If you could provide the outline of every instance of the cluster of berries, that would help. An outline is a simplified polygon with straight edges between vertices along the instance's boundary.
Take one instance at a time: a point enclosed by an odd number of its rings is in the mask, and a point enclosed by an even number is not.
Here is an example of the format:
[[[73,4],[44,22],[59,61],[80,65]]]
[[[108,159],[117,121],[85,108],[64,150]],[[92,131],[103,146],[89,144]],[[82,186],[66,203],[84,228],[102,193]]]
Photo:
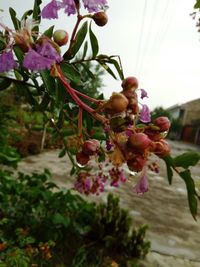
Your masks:
[[[113,93],[109,99],[103,103],[101,109],[108,121],[106,133],[108,137],[106,141],[106,149],[105,153],[107,153],[109,159],[115,167],[110,171],[108,173],[111,179],[111,185],[116,186],[120,180],[126,181],[123,171],[124,170],[119,168],[124,164],[126,164],[129,170],[134,172],[138,172],[142,174],[142,181],[144,181],[144,177],[146,177],[146,169],[149,168],[158,173],[158,166],[154,164],[150,164],[149,159],[152,152],[159,157],[164,157],[170,153],[170,148],[165,139],[170,127],[170,120],[166,117],[160,117],[151,122],[151,119],[149,109],[146,108],[142,114],[143,104],[141,110],[137,92],[141,89],[138,89],[138,80],[134,77],[129,77],[123,80],[122,85],[123,90],[119,93]],[[99,142],[93,138],[84,142],[80,151],[76,156],[77,162],[82,165],[86,165],[90,161],[91,157],[95,155],[98,157],[100,150],[102,154],[102,148]],[[142,91],[141,98],[148,97],[146,91],[142,89]],[[86,174],[85,179],[80,179],[86,181],[90,177]],[[143,190],[146,191],[146,187],[142,186]]]

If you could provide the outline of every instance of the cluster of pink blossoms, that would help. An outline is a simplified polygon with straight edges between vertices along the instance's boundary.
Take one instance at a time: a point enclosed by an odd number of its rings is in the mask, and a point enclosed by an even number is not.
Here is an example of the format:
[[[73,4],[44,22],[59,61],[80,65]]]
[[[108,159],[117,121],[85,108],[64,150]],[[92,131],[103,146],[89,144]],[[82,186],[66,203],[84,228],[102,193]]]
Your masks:
[[[69,16],[77,13],[77,7],[80,3],[80,1],[78,0],[63,0],[61,1],[53,0],[43,8],[42,13],[41,13],[43,18],[50,19],[57,19],[58,17],[58,12],[60,9],[64,9],[64,12]],[[103,10],[105,10],[107,7],[107,1],[105,0],[82,0],[85,9],[86,8],[87,9],[89,13],[96,12]]]

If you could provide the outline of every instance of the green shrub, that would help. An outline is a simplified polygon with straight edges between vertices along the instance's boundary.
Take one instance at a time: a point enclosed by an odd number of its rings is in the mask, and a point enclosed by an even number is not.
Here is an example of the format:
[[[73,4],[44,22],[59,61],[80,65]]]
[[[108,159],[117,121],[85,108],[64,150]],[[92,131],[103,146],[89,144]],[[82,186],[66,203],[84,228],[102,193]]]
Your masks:
[[[30,176],[20,173],[16,179],[9,172],[0,172],[0,267],[7,267],[18,266],[22,267],[31,266],[30,264],[36,264],[33,266],[69,266],[73,267],[98,266],[103,266],[104,262],[109,258],[116,262],[121,266],[127,266],[126,263],[145,256],[149,249],[149,242],[144,240],[146,228],[146,226],[139,227],[139,230],[132,229],[133,224],[128,212],[120,208],[118,199],[111,195],[108,196],[107,204],[97,204],[87,202],[78,195],[73,194],[72,191],[62,191],[57,188],[55,184],[50,181],[50,175],[47,170],[42,174],[33,174]]]

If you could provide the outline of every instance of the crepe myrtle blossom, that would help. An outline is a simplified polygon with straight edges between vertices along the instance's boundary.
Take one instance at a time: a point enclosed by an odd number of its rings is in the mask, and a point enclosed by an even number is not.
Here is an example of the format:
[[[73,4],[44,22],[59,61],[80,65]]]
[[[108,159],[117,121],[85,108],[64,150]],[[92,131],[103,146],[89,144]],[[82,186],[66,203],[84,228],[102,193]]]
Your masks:
[[[106,9],[107,5],[107,1],[105,0],[83,0],[84,7],[89,11],[87,12],[98,12],[98,11]]]
[[[61,8],[60,2],[56,1],[57,0],[53,0],[49,3],[42,9],[41,14],[42,18],[51,19],[58,19],[58,12]]]
[[[62,57],[58,54],[56,50],[50,43],[46,42],[42,45],[37,45],[35,50],[31,48],[29,50],[25,56],[23,63],[23,66],[28,69],[34,71],[38,71],[51,68],[52,64],[61,62],[62,61]]]
[[[146,169],[146,167],[144,167],[143,172],[142,170],[141,175],[136,185],[133,189],[133,191],[137,193],[138,194],[143,194],[148,191],[148,179]]]
[[[148,94],[147,93],[144,89],[140,89],[141,93],[141,99],[145,98],[146,96],[148,99]]]
[[[41,13],[42,17],[42,18],[51,19],[57,19],[58,17],[58,11],[62,8],[63,8],[65,13],[69,16],[75,14],[76,12],[76,2],[79,2],[76,0],[63,0],[61,1],[53,0],[49,3],[43,8]],[[89,12],[97,12],[101,10],[105,10],[107,7],[107,0],[83,0],[83,4],[84,6],[88,11]]]
[[[0,55],[0,71],[1,73],[9,71],[17,67],[17,64],[15,60],[14,59],[13,55],[12,50],[8,50],[10,51],[5,51],[1,54]]]
[[[151,118],[150,111],[147,105],[145,103],[144,105],[143,103],[142,108],[140,112],[139,117],[140,121],[145,122],[143,123],[147,123],[151,121]]]

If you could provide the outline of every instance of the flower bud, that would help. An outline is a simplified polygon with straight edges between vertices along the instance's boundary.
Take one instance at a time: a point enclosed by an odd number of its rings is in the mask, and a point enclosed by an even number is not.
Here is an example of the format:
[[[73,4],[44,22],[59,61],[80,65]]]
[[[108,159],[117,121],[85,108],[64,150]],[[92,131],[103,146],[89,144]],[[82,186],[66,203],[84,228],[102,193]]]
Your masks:
[[[133,77],[128,77],[124,79],[121,85],[124,91],[125,90],[136,90],[138,87],[138,82],[137,78]]]
[[[139,154],[135,156],[135,158],[128,161],[127,160],[127,165],[130,170],[133,171],[137,172],[142,171],[142,170],[146,163],[146,159],[141,155]]]
[[[108,21],[108,17],[106,13],[102,11],[95,13],[92,18],[93,18],[93,19],[97,25],[102,27],[102,26],[106,25]]]
[[[164,117],[159,117],[154,120],[154,124],[159,127],[161,132],[168,131],[170,127],[171,124],[169,119],[167,118],[169,117],[166,117],[162,116]]]
[[[119,93],[113,93],[108,102],[108,106],[112,114],[120,113],[126,110],[126,109],[128,105],[128,100],[123,94]]]
[[[151,129],[145,129],[144,133],[145,131],[145,133],[149,138],[150,139],[153,141],[158,141],[162,139],[162,135],[161,135],[160,131]]]
[[[56,30],[53,34],[53,38],[54,42],[60,46],[62,46],[66,44],[67,44],[69,37],[67,32],[63,30]]]
[[[150,146],[151,142],[151,141],[146,134],[142,133],[134,133],[134,134],[130,136],[128,140],[128,145],[129,143],[131,147],[139,151],[143,151]]]
[[[82,165],[86,165],[89,161],[90,159],[89,155],[84,154],[86,153],[80,152],[77,154],[76,155],[76,159],[78,163]]]
[[[157,142],[153,152],[155,152],[153,153],[160,157],[162,157],[166,156],[170,154],[171,149],[169,145],[166,141],[162,140],[158,141],[160,142]]]
[[[85,141],[82,147],[82,149],[83,153],[89,156],[95,155],[99,149],[100,147],[99,141],[95,139],[91,139],[86,141]]]

